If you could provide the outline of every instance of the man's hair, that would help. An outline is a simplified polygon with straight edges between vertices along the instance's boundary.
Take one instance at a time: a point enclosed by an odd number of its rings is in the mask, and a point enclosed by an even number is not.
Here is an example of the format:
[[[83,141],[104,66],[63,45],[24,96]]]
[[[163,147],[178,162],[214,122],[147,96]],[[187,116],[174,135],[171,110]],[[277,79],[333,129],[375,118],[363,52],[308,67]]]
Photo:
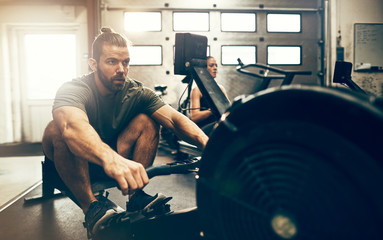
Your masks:
[[[119,47],[127,47],[131,45],[130,41],[124,36],[118,33],[114,32],[111,28],[105,27],[104,27],[100,29],[100,33],[95,39],[93,42],[92,47],[92,57],[98,61],[99,61],[100,57],[102,53],[104,43],[105,44],[110,44]]]

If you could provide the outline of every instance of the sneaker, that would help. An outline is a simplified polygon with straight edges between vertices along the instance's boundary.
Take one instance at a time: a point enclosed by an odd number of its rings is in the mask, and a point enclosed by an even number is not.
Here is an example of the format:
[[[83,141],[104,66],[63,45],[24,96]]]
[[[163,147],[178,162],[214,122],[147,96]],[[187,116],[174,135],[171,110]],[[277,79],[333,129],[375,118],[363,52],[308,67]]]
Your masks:
[[[116,205],[110,201],[106,201],[96,201],[92,203],[91,204],[88,210],[85,215],[85,221],[84,225],[87,229],[88,240],[89,239],[93,238],[92,237],[98,229],[101,224],[111,217],[118,214],[119,212]]]
[[[131,212],[142,210],[146,210],[155,205],[160,204],[164,204],[173,198],[167,197],[164,195],[160,193],[158,193],[153,196],[147,194],[143,191],[138,189],[126,204],[126,211]]]

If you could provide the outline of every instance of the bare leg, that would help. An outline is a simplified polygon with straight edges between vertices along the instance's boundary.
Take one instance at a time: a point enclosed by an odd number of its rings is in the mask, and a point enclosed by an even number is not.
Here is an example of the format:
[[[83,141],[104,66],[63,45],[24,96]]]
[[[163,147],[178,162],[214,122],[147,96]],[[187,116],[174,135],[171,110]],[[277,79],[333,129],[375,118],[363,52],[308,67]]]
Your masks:
[[[62,138],[59,130],[53,121],[50,122],[45,130],[43,138],[42,145],[44,152],[48,158],[54,161],[57,171],[61,178],[76,198],[80,205],[84,213],[86,212],[92,202],[96,201],[91,189],[88,166],[88,162],[77,158],[71,153]]]
[[[62,138],[61,133],[53,121],[48,124],[44,134],[42,144],[44,152],[48,158],[54,161],[57,171],[64,182],[78,201],[84,213],[88,210],[90,204],[96,200],[92,192],[91,188],[88,165],[87,161],[75,157],[69,150],[66,144]],[[127,158],[141,163],[145,167],[152,165],[157,150],[159,139],[159,126],[151,118],[144,114],[140,114],[132,120],[124,131],[120,135],[117,141],[117,152],[121,155]]]
[[[154,160],[158,146],[159,140],[159,125],[152,119],[148,116],[144,114],[140,114],[134,118],[119,136],[117,142],[117,152],[124,157],[135,161],[141,163],[145,167],[151,166]]]

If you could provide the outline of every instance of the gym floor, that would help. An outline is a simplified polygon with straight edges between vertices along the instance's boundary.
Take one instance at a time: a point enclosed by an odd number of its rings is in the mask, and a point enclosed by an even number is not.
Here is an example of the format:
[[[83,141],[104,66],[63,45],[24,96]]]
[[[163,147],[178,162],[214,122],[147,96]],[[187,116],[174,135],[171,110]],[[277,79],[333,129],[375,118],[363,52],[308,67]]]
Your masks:
[[[29,203],[25,203],[23,199],[41,195],[41,162],[43,158],[40,144],[34,144],[32,145],[4,146],[0,146],[0,239],[5,240],[35,240],[69,239],[74,240],[87,239],[86,234],[86,230],[83,226],[84,216],[80,208],[76,205],[67,197],[60,197]],[[196,206],[195,193],[195,173],[190,174],[162,176],[154,177],[144,189],[147,193],[152,194],[161,192],[167,196],[172,196],[173,198],[169,203],[173,211],[192,208]],[[155,165],[173,162],[174,157],[168,149],[159,148],[154,164]],[[120,193],[117,188],[107,189],[109,193],[109,199],[124,208],[127,198]]]

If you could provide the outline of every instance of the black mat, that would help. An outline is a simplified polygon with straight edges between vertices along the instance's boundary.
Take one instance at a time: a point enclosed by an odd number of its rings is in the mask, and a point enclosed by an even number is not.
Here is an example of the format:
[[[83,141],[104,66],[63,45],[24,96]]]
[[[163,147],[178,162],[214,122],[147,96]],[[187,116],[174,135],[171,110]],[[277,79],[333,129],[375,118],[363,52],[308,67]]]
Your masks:
[[[45,240],[68,239],[74,240],[81,239],[87,239],[86,234],[86,230],[83,226],[84,216],[81,210],[70,199],[65,197],[46,200],[37,203],[29,204],[24,204],[24,197],[31,197],[41,194],[41,184],[26,195],[15,202],[0,212],[0,239],[5,240]],[[150,182],[144,189],[147,193],[152,194],[159,192],[174,198],[169,202],[172,210],[179,210],[196,207],[195,192],[195,173],[189,173],[191,174],[179,175],[161,176],[153,178]],[[126,197],[122,196],[119,190],[115,188],[108,190],[110,199],[125,209]]]

